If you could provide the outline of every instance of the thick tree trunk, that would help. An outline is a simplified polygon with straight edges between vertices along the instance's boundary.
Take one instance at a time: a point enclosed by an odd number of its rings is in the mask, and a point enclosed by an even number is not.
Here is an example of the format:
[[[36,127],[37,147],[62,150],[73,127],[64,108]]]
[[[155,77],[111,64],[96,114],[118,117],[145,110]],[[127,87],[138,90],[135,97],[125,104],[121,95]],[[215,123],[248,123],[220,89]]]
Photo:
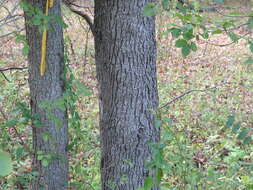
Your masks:
[[[144,184],[144,180],[149,174],[145,166],[145,162],[151,159],[151,151],[148,142],[159,142],[159,129],[154,126],[155,115],[154,115],[158,102],[156,68],[155,17],[143,17],[143,8],[146,3],[151,2],[151,0],[95,0],[95,45],[96,55],[97,77],[99,83],[100,97],[100,120],[102,155],[101,162],[102,190],[136,190]],[[159,188],[152,188],[154,190]]]
[[[33,19],[25,12],[26,24],[26,32],[28,43],[30,49],[28,58],[29,66],[29,81],[31,97],[31,104],[32,114],[38,116],[41,126],[33,124],[33,148],[35,152],[33,159],[33,168],[38,171],[38,175],[33,180],[31,184],[31,190],[62,190],[67,189],[68,179],[67,142],[68,144],[67,117],[66,110],[59,109],[53,104],[63,96],[64,90],[64,79],[63,75],[64,67],[63,57],[64,59],[63,50],[64,48],[62,27],[58,23],[50,22],[51,29],[48,31],[47,38],[47,52],[46,61],[47,65],[45,75],[40,77],[40,69],[41,46],[42,34],[38,31],[38,27],[28,23]],[[54,6],[49,10],[49,14],[61,17],[60,0],[54,0]],[[28,2],[44,11],[46,2],[45,0],[29,0]],[[51,102],[50,107],[44,108],[40,106],[41,103],[45,103],[45,101]],[[42,162],[40,154],[43,158],[49,162],[48,166],[42,165]]]

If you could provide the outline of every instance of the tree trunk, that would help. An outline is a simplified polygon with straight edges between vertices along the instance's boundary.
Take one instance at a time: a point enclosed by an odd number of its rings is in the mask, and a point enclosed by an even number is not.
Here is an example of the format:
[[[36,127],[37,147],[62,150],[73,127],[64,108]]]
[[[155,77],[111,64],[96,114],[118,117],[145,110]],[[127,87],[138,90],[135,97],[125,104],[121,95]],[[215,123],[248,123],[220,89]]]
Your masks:
[[[47,40],[46,71],[44,76],[40,76],[41,43],[42,35],[37,26],[27,23],[31,22],[32,18],[26,11],[25,13],[26,27],[26,35],[30,49],[28,58],[29,68],[29,80],[31,99],[31,106],[32,114],[39,117],[40,126],[33,120],[33,144],[34,154],[32,166],[39,173],[33,180],[31,184],[31,190],[63,190],[67,189],[68,181],[68,171],[67,146],[68,141],[67,118],[66,110],[55,106],[55,103],[62,98],[64,91],[64,57],[63,52],[64,47],[62,26],[54,21],[50,21],[50,29],[47,34]],[[54,4],[52,8],[49,9],[49,14],[61,18],[60,0],[54,0]],[[38,8],[44,12],[46,1],[44,0],[28,0],[27,2]],[[46,100],[49,104],[44,108],[39,104],[46,103]]]
[[[95,0],[95,45],[96,55],[97,77],[99,85],[100,97],[100,122],[102,154],[101,162],[102,190],[135,190],[143,186],[145,177],[150,175],[145,166],[146,161],[151,160],[151,151],[148,142],[159,142],[159,129],[154,126],[155,115],[155,111],[158,105],[156,66],[155,17],[143,17],[143,6],[153,0]],[[152,188],[154,190],[159,188]]]

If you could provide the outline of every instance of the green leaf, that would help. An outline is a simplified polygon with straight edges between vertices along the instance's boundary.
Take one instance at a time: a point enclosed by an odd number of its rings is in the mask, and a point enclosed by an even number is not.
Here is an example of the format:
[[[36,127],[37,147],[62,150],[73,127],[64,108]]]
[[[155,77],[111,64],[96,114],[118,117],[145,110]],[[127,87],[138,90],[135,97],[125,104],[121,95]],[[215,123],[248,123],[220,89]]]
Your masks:
[[[24,148],[22,147],[18,147],[16,150],[15,155],[16,153],[16,157],[17,159],[21,158],[24,152]]]
[[[223,0],[213,0],[214,3],[223,3],[225,1]]]
[[[162,119],[164,120],[163,121],[167,122],[170,126],[173,122],[170,118],[166,117]]]
[[[248,129],[247,128],[243,128],[237,137],[238,140],[242,140],[243,139],[247,136],[248,132]]]
[[[251,29],[253,28],[253,17],[250,17],[247,22],[247,24],[250,30]]]
[[[18,122],[18,119],[16,118],[12,118],[14,119],[9,120],[5,123],[6,127],[11,127],[15,126]]]
[[[160,120],[155,120],[155,125],[157,128],[161,127],[162,123],[162,121]]]
[[[41,19],[44,18],[39,15],[37,15],[33,18],[32,23],[32,24],[36,26],[36,25],[40,25],[43,24],[43,20]]]
[[[187,44],[186,46],[182,47],[181,52],[184,57],[188,56],[190,54],[190,50],[191,50],[189,45]]]
[[[249,42],[251,52],[253,53],[253,42]]]
[[[144,184],[144,190],[150,190],[153,186],[153,181],[151,177],[147,177],[146,179],[145,177]]]
[[[76,93],[77,95],[90,96],[92,95],[92,93],[88,88],[88,87],[83,84],[80,80],[76,80],[74,83],[74,87],[76,88]]]
[[[41,134],[41,135],[43,139],[43,140],[47,142],[51,137],[51,134],[48,132],[44,132],[42,133]]]
[[[15,42],[16,40],[17,43],[21,43],[26,42],[26,38],[25,35],[23,35],[17,34]]]
[[[156,13],[156,8],[154,3],[147,3],[144,7],[144,8],[143,12],[144,16],[154,16]]]
[[[230,12],[229,15],[233,16],[237,16],[243,14],[241,12],[235,11],[234,12]]]
[[[232,129],[232,133],[237,133],[240,128],[240,123],[236,123],[236,125],[235,123]]]
[[[157,177],[156,175],[157,179],[156,177],[157,181],[157,185],[160,185],[161,183],[161,182],[163,175],[163,170],[160,168],[158,168],[157,171]]]
[[[49,20],[49,21],[52,20],[56,22],[58,24],[64,28],[67,28],[68,26],[63,20],[61,17],[57,16],[53,15],[55,16],[52,16]]]
[[[253,58],[248,58],[244,63],[244,64],[249,65],[253,64]]]
[[[183,16],[183,20],[187,21],[191,21],[193,15],[191,14],[186,14]]]
[[[234,26],[234,22],[231,20],[229,21],[224,21],[222,25],[224,29],[228,29],[230,27]]]
[[[194,9],[199,11],[200,7],[200,2],[198,1],[193,1]]]
[[[185,6],[180,2],[177,3],[177,8],[181,13],[186,14],[186,13],[189,8],[186,6]],[[176,16],[177,16],[177,15],[176,14]],[[182,20],[183,20],[183,19],[182,18]]]
[[[191,45],[190,46],[192,51],[196,52],[197,50],[197,46],[195,42],[191,42]]]
[[[49,160],[45,158],[44,157],[41,161],[41,163],[43,167],[47,167],[49,164]]]
[[[154,159],[156,166],[161,166],[163,163],[163,152],[161,151],[156,151],[158,152],[154,155]]]
[[[213,31],[212,34],[221,34],[222,32],[222,30],[221,29],[217,29]]]
[[[162,5],[163,9],[167,9],[169,5],[169,0],[162,0]]]
[[[207,30],[205,30],[203,34],[200,35],[205,39],[208,39],[209,38],[209,34]]]
[[[38,160],[41,160],[45,157],[43,155],[38,155]]]
[[[230,128],[233,124],[235,120],[235,116],[234,115],[230,115],[230,117],[229,115],[226,123],[225,128]]]
[[[193,33],[193,29],[191,29],[183,33],[183,38],[188,41],[189,40],[193,39],[194,37]]]
[[[7,153],[0,150],[0,176],[5,176],[11,173],[12,171],[12,165],[11,156]]]
[[[249,144],[252,140],[252,138],[253,137],[250,136],[246,137],[243,141],[244,146],[245,144]]]
[[[182,39],[180,39],[176,41],[175,44],[176,47],[180,48],[188,45],[186,40]]]
[[[29,46],[28,45],[24,45],[24,47],[22,49],[22,55],[24,56],[28,56],[29,52]]]
[[[233,32],[229,32],[228,34],[230,38],[233,42],[236,42],[240,39],[238,35],[237,35]]]
[[[181,34],[182,30],[178,28],[171,28],[170,31],[172,35],[173,38],[178,38]]]

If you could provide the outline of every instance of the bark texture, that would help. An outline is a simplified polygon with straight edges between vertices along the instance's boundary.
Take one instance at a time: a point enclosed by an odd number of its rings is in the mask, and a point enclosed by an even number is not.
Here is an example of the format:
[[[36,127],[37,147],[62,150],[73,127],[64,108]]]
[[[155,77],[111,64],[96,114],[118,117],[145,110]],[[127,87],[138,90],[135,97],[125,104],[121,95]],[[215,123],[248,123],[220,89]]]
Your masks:
[[[67,143],[68,143],[67,117],[66,110],[60,109],[56,106],[52,105],[63,96],[64,90],[64,81],[63,72],[64,68],[63,55],[64,52],[63,33],[61,25],[55,22],[50,22],[51,29],[48,31],[47,38],[47,42],[46,71],[44,76],[40,76],[39,65],[40,67],[41,45],[42,34],[38,31],[38,27],[28,23],[30,22],[32,18],[29,14],[25,13],[26,25],[26,35],[30,49],[28,58],[29,68],[29,80],[31,99],[31,107],[33,115],[38,115],[41,126],[33,125],[33,148],[35,152],[32,165],[34,170],[38,171],[38,175],[32,181],[30,189],[35,190],[63,190],[67,189],[68,179]],[[49,14],[61,17],[60,0],[54,0],[54,6],[49,10]],[[38,158],[38,152],[42,152],[45,155],[51,155],[48,166],[42,166],[42,162]],[[28,0],[27,2],[32,4],[33,6],[44,10],[46,2],[45,0]],[[52,102],[51,108],[43,108],[39,105],[46,101]],[[49,135],[48,139],[43,138],[43,135]],[[56,123],[56,120],[62,121],[60,125]]]
[[[153,0],[95,0],[95,18],[94,22],[97,77],[99,83],[100,97],[100,122],[102,154],[101,162],[102,190],[136,190],[144,185],[144,180],[149,174],[145,167],[145,162],[151,159],[151,151],[148,142],[159,142],[159,130],[154,126],[155,112],[158,105],[156,66],[155,17],[143,17],[143,6]],[[153,190],[159,189],[155,187]]]

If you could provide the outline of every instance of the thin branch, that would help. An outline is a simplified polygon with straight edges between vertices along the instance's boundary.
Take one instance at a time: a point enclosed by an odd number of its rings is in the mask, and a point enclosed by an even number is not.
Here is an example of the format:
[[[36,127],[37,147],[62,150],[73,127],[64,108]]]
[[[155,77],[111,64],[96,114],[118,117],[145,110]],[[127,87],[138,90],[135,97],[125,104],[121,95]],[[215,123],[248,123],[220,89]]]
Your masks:
[[[253,16],[245,15],[230,15],[224,14],[221,12],[217,10],[216,11],[217,13],[225,17],[234,18],[244,18],[251,17]]]
[[[0,35],[0,38],[4,38],[10,35],[14,34],[18,32],[21,32],[25,30],[26,29],[22,28],[17,31],[13,31],[2,35]]]
[[[8,68],[0,68],[1,73],[2,72],[12,70],[23,70],[28,68],[26,67],[21,68],[17,67],[12,67]]]
[[[1,19],[0,18],[0,22],[5,22],[5,21],[10,19],[13,18],[18,17],[16,16],[21,16],[21,14],[17,14],[13,15],[7,16]]]
[[[226,29],[221,30],[227,32],[228,32],[236,30],[241,28],[241,27],[249,25],[248,21],[247,23],[243,23],[239,25],[232,28]]]
[[[90,16],[86,14],[81,11],[71,8],[70,9],[70,10],[80,16],[86,21],[90,28],[93,34],[94,34],[94,29],[93,22]]]
[[[8,13],[8,15],[3,19],[8,20],[11,16],[12,18],[12,14],[17,10],[19,6],[19,2],[18,2],[13,6],[12,10],[9,10],[7,7],[3,6],[1,7],[4,8]]]
[[[210,42],[205,42],[208,44],[219,47],[225,47],[233,44],[237,42],[238,41],[234,41],[229,43],[223,44],[217,44]]]
[[[88,9],[93,8],[95,7],[87,6],[83,6],[76,4],[72,2],[68,2],[69,4],[76,7],[81,8]]]
[[[88,49],[89,35],[90,30],[89,29],[87,33],[86,34],[86,38],[85,49],[84,53],[85,51],[84,56],[84,67],[86,65],[87,55]],[[85,70],[85,69],[84,68],[84,70]]]
[[[90,28],[94,36],[94,30],[93,21],[91,17],[87,14],[72,7],[71,3],[67,0],[65,0],[63,1],[66,6],[73,12],[80,16],[86,21]]]
[[[4,73],[5,72],[1,71],[0,72],[6,81],[7,80],[9,83],[10,81]]]
[[[14,17],[10,17],[10,19],[5,20],[5,22],[0,25],[0,27],[5,26],[3,25],[8,25],[14,22],[15,21],[22,19],[23,17],[19,15],[15,15],[15,17],[13,16]],[[14,19],[11,19],[12,18]]]
[[[207,31],[211,33],[212,32],[214,31],[211,29],[218,29],[216,28],[220,29],[220,31],[228,33],[226,32],[229,32],[239,29],[244,26],[246,26],[250,23],[247,22],[245,23],[243,23],[237,26],[235,26],[231,28],[229,28],[227,29],[220,25],[215,25],[215,28],[214,26],[207,30]],[[207,24],[206,22],[205,24]],[[199,35],[201,35],[200,33]]]
[[[214,87],[208,88],[201,90],[195,89],[186,91],[186,92],[174,98],[160,107],[159,109],[162,109],[173,103],[177,101],[183,97],[193,92],[204,92],[218,88],[216,86]]]
[[[252,33],[250,32],[247,33],[242,36],[241,37],[241,38],[236,41],[233,41],[229,43],[223,44],[217,44],[210,42],[205,42],[211,45],[221,47],[225,47],[233,44],[236,43],[242,38]]]
[[[17,70],[23,70],[28,68],[26,67],[21,68],[15,67],[10,67],[12,68],[7,68],[1,69],[0,67],[0,72],[5,79],[6,80],[9,82],[11,82],[7,77],[4,72],[6,71]]]

